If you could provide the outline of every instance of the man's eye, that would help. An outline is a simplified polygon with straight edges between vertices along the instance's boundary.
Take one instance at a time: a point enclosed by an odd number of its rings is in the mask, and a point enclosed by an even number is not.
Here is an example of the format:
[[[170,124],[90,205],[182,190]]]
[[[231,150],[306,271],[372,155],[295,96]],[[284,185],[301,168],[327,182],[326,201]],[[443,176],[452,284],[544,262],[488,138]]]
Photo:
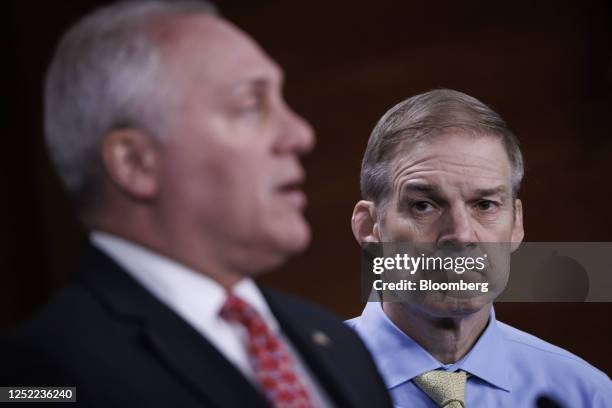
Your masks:
[[[421,214],[428,213],[434,210],[435,209],[433,205],[429,202],[425,201],[417,201],[412,204],[412,208],[414,212],[421,213]]]
[[[250,116],[259,114],[264,110],[265,106],[265,102],[263,98],[258,96],[253,96],[244,99],[237,107],[236,111],[239,115]]]
[[[499,208],[499,204],[493,201],[489,200],[480,200],[476,205],[477,209],[484,212],[492,212],[498,209]]]

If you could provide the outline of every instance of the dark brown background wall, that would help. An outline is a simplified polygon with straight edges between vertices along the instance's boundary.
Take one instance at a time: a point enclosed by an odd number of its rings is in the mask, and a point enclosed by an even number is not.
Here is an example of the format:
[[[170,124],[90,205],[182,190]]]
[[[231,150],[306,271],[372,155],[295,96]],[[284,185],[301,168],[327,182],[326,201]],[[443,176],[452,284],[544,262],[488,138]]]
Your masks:
[[[310,201],[307,215],[314,229],[314,241],[308,252],[261,279],[264,283],[292,292],[328,307],[343,317],[355,316],[362,308],[358,283],[359,249],[350,232],[349,221],[354,203],[359,199],[358,181],[360,161],[371,127],[388,108],[405,97],[437,87],[455,88],[483,100],[503,115],[520,138],[527,163],[526,181],[521,195],[525,205],[526,241],[612,241],[611,181],[612,147],[612,51],[610,5],[605,1],[534,2],[523,0],[509,2],[399,1],[314,1],[306,2],[230,0],[218,3],[224,15],[254,36],[285,69],[287,76],[286,96],[292,106],[314,124],[318,134],[318,147],[305,162],[309,178],[306,188]],[[0,264],[0,327],[10,327],[42,305],[67,279],[85,237],[43,151],[41,115],[41,89],[43,72],[61,32],[79,16],[105,1],[10,2],[12,38],[6,53],[12,69],[7,86],[9,126],[2,141]],[[497,305],[499,318],[580,355],[608,373],[612,368],[610,323],[611,304],[528,304],[509,303]]]

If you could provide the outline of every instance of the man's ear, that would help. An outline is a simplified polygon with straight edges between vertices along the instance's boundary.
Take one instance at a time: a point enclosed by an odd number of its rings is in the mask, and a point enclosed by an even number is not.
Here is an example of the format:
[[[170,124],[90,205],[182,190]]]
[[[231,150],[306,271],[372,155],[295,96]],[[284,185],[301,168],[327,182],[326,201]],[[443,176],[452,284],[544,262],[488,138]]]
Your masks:
[[[377,220],[377,213],[375,205],[373,202],[365,200],[360,200],[356,205],[353,212],[351,220],[351,225],[354,236],[358,243],[371,242],[381,242],[379,226],[379,220]]]
[[[155,197],[158,192],[158,149],[152,138],[138,129],[119,129],[113,131],[106,136],[102,145],[102,152],[104,167],[109,176],[118,189],[128,195],[138,199],[150,199]]]
[[[517,248],[518,249],[524,237],[523,218],[523,214],[522,203],[520,199],[516,199],[515,201],[514,220],[514,224],[511,237],[511,249],[513,253]]]

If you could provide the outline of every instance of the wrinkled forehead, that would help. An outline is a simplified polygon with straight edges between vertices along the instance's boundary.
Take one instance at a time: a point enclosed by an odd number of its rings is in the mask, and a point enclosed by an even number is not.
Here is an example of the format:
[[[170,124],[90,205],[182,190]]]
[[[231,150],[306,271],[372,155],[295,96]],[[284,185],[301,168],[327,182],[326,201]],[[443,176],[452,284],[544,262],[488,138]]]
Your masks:
[[[457,130],[450,130],[425,139],[405,142],[397,147],[390,162],[390,179],[392,190],[397,191],[407,183],[414,182],[439,185],[439,187],[473,188],[486,188],[503,185],[511,189],[511,166],[509,158],[500,136],[489,134],[478,134]]]
[[[232,82],[251,76],[266,76],[273,80],[280,80],[283,74],[277,65],[250,36],[229,22],[217,16],[202,14],[183,15],[169,18],[157,25],[153,32],[153,36],[160,46],[165,64],[179,79],[202,81],[208,80],[215,83]]]

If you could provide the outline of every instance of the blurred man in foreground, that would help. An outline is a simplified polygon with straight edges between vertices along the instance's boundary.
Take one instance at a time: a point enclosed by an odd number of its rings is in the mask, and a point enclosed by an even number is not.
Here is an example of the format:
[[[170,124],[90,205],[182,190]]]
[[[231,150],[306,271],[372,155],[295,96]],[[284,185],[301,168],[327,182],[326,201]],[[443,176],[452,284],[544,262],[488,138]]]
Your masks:
[[[310,229],[302,214],[306,200],[300,186],[305,176],[298,158],[312,148],[315,138],[309,125],[288,107],[282,97],[283,72],[248,35],[218,16],[211,5],[199,2],[144,1],[120,3],[96,11],[79,21],[62,39],[47,74],[45,93],[45,129],[49,152],[91,235],[77,276],[50,304],[11,334],[2,363],[3,386],[77,386],[77,403],[82,406],[124,407],[262,407],[389,406],[388,395],[371,359],[357,336],[331,315],[301,301],[256,286],[251,277],[274,268],[305,249],[310,239]]]
[[[516,139],[499,115],[475,98],[453,90],[435,90],[408,99],[395,106],[382,117],[370,136],[361,171],[362,200],[355,207],[352,218],[354,237],[361,243],[403,243],[432,246],[434,252],[462,254],[476,251],[482,245],[517,248],[523,238],[523,209],[518,193],[523,174],[523,160]],[[397,407],[533,407],[540,395],[547,395],[567,407],[608,407],[612,401],[612,385],[608,377],[577,356],[496,320],[492,304],[494,296],[502,290],[498,277],[492,277],[490,283],[497,289],[480,295],[464,295],[450,291],[427,291],[395,301],[369,302],[362,315],[348,322],[363,338],[373,354]]]

